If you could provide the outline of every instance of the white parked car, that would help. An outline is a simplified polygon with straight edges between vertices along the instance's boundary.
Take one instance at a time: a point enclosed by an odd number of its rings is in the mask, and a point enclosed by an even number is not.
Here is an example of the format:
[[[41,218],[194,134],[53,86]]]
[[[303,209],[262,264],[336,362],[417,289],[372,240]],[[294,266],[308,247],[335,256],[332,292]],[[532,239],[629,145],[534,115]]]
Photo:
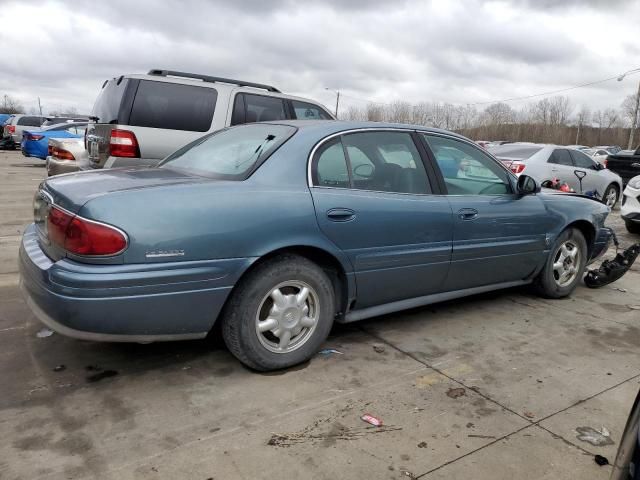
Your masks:
[[[487,150],[500,160],[513,172],[518,176],[524,172],[540,183],[549,180],[557,179],[568,184],[575,192],[586,194],[591,193],[601,199],[603,203],[612,208],[616,205],[622,191],[622,181],[620,176],[600,164],[578,149],[555,145],[514,143],[491,148]]]
[[[595,147],[587,150],[582,150],[582,152],[590,156],[599,163],[606,166],[606,160],[609,155],[615,153],[602,148]]]
[[[640,233],[640,175],[635,177],[628,181],[625,191],[624,189],[621,210],[621,215],[625,223],[627,230],[631,233]]]

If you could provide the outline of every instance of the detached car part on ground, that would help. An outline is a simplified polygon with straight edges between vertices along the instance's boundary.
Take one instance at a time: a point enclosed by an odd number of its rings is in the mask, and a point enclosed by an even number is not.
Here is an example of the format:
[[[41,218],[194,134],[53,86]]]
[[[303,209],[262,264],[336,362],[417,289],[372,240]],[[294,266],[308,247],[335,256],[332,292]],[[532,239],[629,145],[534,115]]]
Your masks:
[[[141,342],[205,337],[219,320],[224,340],[233,354],[248,366],[262,371],[292,366],[313,356],[329,334],[333,321],[349,322],[441,301],[502,288],[532,284],[547,298],[567,297],[579,282],[588,263],[607,251],[612,232],[603,225],[610,210],[600,202],[570,194],[542,193],[534,180],[524,174],[517,179],[501,163],[466,138],[441,130],[375,123],[281,121],[240,126],[203,137],[172,154],[157,168],[114,169],[53,177],[42,183],[35,197],[35,223],[26,228],[20,251],[21,284],[30,307],[43,322],[60,333],[84,339]]]

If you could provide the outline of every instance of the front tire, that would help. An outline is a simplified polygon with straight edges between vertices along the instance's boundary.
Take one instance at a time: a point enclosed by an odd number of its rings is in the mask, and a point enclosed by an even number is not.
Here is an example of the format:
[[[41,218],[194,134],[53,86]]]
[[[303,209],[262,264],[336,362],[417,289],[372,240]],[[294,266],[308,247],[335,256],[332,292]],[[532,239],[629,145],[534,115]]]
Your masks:
[[[582,278],[587,261],[588,250],[586,241],[583,234],[577,228],[570,228],[563,231],[555,241],[544,267],[536,279],[535,284],[538,293],[547,298],[562,298],[571,294]]]
[[[260,371],[276,370],[293,366],[307,360],[316,353],[329,334],[336,311],[334,288],[327,274],[317,265],[306,258],[295,254],[284,254],[260,264],[243,279],[233,292],[223,315],[222,334],[226,345],[233,355],[250,368]]]
[[[614,184],[610,184],[607,188],[604,193],[602,200],[602,202],[613,210],[618,202],[619,198],[619,188]]]

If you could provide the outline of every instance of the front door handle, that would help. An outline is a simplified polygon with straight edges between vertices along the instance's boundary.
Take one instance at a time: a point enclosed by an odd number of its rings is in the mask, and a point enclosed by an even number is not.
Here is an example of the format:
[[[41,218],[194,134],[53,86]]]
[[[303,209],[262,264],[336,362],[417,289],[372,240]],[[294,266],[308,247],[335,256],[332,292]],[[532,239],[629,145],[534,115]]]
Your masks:
[[[458,211],[458,218],[462,220],[473,220],[477,218],[478,216],[478,212],[476,209],[470,208],[463,208]]]
[[[355,211],[347,208],[334,208],[327,211],[327,216],[329,220],[337,222],[345,222],[353,220],[356,216]]]

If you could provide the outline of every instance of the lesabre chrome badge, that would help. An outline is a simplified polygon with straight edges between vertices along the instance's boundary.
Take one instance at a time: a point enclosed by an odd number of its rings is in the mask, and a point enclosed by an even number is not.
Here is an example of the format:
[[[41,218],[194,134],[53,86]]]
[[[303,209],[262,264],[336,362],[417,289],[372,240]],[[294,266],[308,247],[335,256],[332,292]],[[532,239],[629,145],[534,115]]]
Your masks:
[[[153,251],[149,251],[145,253],[146,258],[152,258],[173,257],[184,256],[184,250],[157,250]]]

